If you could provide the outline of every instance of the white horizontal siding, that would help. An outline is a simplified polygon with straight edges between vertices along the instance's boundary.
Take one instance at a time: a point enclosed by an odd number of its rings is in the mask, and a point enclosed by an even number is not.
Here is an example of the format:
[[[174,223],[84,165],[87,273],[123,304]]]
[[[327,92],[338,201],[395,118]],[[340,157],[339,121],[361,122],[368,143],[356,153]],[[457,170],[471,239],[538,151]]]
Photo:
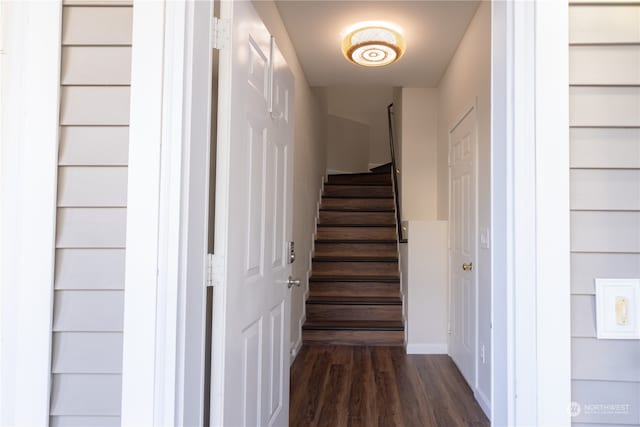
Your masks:
[[[90,290],[109,289],[118,290],[124,288],[125,263],[125,249],[56,249],[56,265],[55,286],[56,290]]]
[[[581,412],[572,419],[578,423],[607,423],[638,426],[640,422],[640,382],[615,382],[574,380],[572,387],[572,400],[581,405]],[[616,405],[617,411],[613,406],[605,407],[603,405]]]
[[[124,292],[115,290],[85,291],[59,291],[55,291],[53,332],[122,332],[123,320]]]
[[[127,195],[127,167],[83,167],[60,167],[58,179],[58,207],[126,207]]]
[[[104,416],[100,417],[90,416],[52,416],[49,425],[51,427],[121,427],[121,421],[120,417],[114,416]]]
[[[573,211],[571,215],[571,249],[575,252],[621,252],[640,253],[640,212],[603,212]]]
[[[575,126],[640,126],[640,87],[571,87],[570,92],[570,125]]]
[[[605,45],[603,46],[571,46],[570,51],[570,68],[571,84],[612,85],[616,84],[623,85],[640,85],[640,45]],[[615,68],[615,74],[610,71]]]
[[[86,415],[120,416],[121,382],[121,375],[55,374],[52,381],[52,388],[51,415]]]
[[[596,334],[595,301],[595,297],[590,295],[571,295],[571,323],[572,337],[595,338]]]
[[[53,315],[52,376],[50,425],[60,427],[120,426],[125,259],[126,216],[129,132],[132,13],[131,0],[64,0],[62,38],[59,164],[55,286]]]
[[[572,292],[575,294],[595,294],[595,278],[627,278],[640,277],[640,254],[608,253],[573,253],[571,256],[571,274]]]
[[[640,170],[617,170],[596,169],[592,170],[571,170],[571,207],[575,210],[640,210]]]
[[[126,166],[128,162],[129,131],[128,126],[111,126],[107,127],[93,126],[66,126],[61,129],[59,156],[59,165],[64,166]]]
[[[126,209],[122,208],[59,208],[57,220],[57,248],[124,248],[126,235]]]
[[[590,5],[586,6],[574,5],[569,9],[569,35],[570,43],[640,43],[640,9],[635,5],[613,6]]]
[[[133,7],[85,7],[81,6],[75,7],[69,6],[63,8],[63,22],[62,45],[130,45],[132,33],[132,17]]]
[[[61,100],[60,125],[129,125],[129,110],[130,88],[125,86],[63,86],[61,92]]]
[[[120,374],[122,370],[122,333],[117,333],[55,332],[53,336],[52,369],[52,373],[57,374],[65,373],[72,374],[92,373],[107,374]]]
[[[572,344],[572,374],[574,379],[609,381],[640,381],[640,342],[633,340],[601,340],[590,338],[574,338]]]
[[[71,46],[62,48],[61,84],[66,85],[130,85],[131,48],[126,46]]]
[[[571,168],[640,168],[640,129],[630,128],[578,128],[570,130],[571,150]]]

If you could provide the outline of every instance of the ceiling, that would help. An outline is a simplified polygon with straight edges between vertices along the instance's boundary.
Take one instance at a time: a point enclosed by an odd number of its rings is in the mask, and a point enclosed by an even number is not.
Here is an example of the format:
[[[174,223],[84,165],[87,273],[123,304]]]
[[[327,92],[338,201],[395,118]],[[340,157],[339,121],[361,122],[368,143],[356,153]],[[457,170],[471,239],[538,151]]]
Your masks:
[[[403,1],[276,0],[277,7],[284,22],[310,85],[315,86],[360,85],[385,85],[411,87],[436,87],[443,74],[479,4],[479,0]],[[348,27],[358,22],[381,20],[391,22],[402,28],[407,43],[406,54],[396,63],[381,68],[367,68],[355,65],[346,60],[341,52],[342,32]]]

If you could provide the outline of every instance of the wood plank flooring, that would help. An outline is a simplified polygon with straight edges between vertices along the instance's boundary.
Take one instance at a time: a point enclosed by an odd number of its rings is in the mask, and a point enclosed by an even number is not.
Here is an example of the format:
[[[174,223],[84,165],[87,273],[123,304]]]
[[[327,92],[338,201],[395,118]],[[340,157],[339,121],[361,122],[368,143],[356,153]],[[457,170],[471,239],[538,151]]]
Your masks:
[[[444,355],[423,356],[417,355],[406,355],[403,347],[304,346],[291,367],[290,427],[321,426],[405,427],[422,426],[454,427],[461,426],[488,427],[490,423],[473,397],[472,392],[451,359]]]

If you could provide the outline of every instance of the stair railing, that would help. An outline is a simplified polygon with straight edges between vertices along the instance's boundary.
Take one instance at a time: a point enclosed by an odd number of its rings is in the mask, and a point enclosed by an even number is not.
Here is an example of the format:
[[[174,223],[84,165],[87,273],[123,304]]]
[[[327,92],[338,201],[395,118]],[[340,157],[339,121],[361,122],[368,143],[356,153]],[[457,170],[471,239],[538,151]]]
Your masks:
[[[393,126],[393,102],[387,106],[389,138],[391,161],[392,177],[394,192],[396,219],[398,238],[401,243],[406,243],[407,241],[403,234],[403,230],[401,222],[401,210],[400,195],[398,181],[398,170],[396,161],[395,150]]]

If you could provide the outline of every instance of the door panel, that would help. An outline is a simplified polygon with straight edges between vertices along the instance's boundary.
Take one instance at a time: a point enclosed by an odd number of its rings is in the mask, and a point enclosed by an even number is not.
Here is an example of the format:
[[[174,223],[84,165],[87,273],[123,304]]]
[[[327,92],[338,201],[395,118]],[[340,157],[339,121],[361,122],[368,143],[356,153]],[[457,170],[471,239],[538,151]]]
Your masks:
[[[471,387],[475,388],[476,378],[476,315],[477,305],[476,252],[476,189],[475,166],[476,126],[475,109],[472,109],[456,126],[450,133],[450,255],[451,281],[450,304],[450,355]],[[464,270],[463,265],[468,266]]]
[[[224,318],[213,320],[224,323],[224,340],[214,338],[213,342],[224,342],[223,348],[215,348],[223,359],[222,385],[211,397],[223,400],[220,405],[213,404],[213,420],[225,426],[288,426],[289,374],[290,292],[286,284],[291,270],[286,253],[286,244],[291,238],[291,212],[293,124],[288,112],[293,102],[293,77],[271,36],[249,2],[222,2],[222,18],[231,17],[231,45],[221,52],[221,82],[231,81],[230,94],[220,97],[219,125],[223,130],[228,124],[228,134],[218,139],[219,169],[227,174],[217,181],[227,187],[219,193],[227,195],[222,206],[224,220],[216,223],[215,239],[223,239],[223,245],[216,241],[216,249],[223,247],[225,273],[223,278]],[[225,153],[229,163],[224,165]]]

